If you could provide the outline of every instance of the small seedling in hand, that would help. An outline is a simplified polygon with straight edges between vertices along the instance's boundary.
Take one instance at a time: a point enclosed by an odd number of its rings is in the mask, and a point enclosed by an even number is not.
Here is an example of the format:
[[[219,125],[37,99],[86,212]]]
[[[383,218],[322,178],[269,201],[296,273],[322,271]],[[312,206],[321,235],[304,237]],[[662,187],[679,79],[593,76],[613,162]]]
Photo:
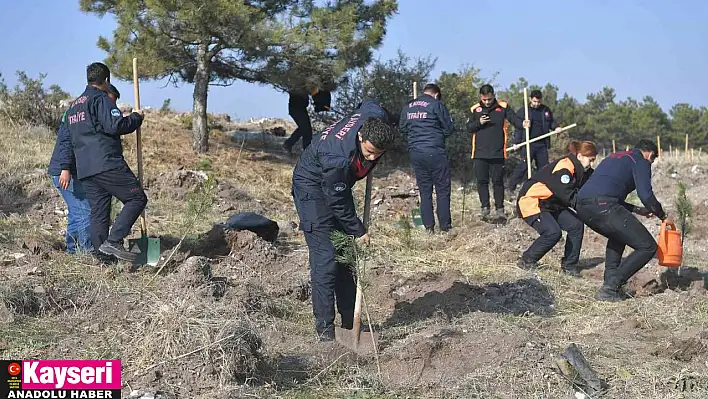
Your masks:
[[[336,231],[331,234],[331,239],[336,251],[335,261],[342,266],[350,267],[352,272],[359,276],[363,289],[367,286],[364,280],[366,261],[369,257],[369,249],[365,246],[359,245],[355,237],[340,231]]]

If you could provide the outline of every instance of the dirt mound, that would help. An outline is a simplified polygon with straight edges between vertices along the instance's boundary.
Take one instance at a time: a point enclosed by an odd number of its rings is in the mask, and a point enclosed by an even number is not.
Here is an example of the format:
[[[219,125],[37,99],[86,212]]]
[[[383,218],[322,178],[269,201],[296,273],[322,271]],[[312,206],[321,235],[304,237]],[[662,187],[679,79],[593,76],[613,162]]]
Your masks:
[[[402,171],[395,171],[384,178],[376,179],[375,187],[372,192],[372,199],[373,211],[378,216],[384,216],[390,218],[397,219],[403,216],[410,216],[412,209],[418,206],[419,193],[415,178],[412,176]]]
[[[448,321],[461,315],[474,312],[498,313],[518,315],[534,314],[548,317],[555,312],[555,300],[549,289],[536,279],[526,279],[498,284],[494,283],[481,286],[472,285],[465,281],[458,271],[447,271],[441,274],[427,273],[422,276],[389,284],[388,301],[389,305],[393,304],[390,317],[385,324],[389,326],[407,324],[434,317],[438,317]]]
[[[165,198],[175,200],[185,200],[189,194],[193,192],[205,182],[208,176],[205,172],[191,170],[181,169],[172,172],[162,173],[155,177],[147,179],[145,186],[149,193],[150,197],[156,199]],[[234,209],[234,205],[236,202],[248,199],[248,196],[229,182],[225,180],[217,180],[217,185],[216,196],[219,201],[218,206],[224,210]]]
[[[220,385],[240,383],[256,377],[267,369],[268,363],[262,352],[262,343],[261,339],[250,326],[236,322],[225,324],[215,336],[212,344],[196,349],[194,355],[172,360],[167,364],[153,364],[147,367],[146,373],[137,379],[130,381],[131,385],[139,387],[143,390],[151,391],[169,398],[184,397],[196,397],[191,395],[210,393],[215,387],[205,385],[205,381],[216,382]],[[151,389],[146,387],[156,387]]]
[[[654,264],[643,268],[632,277],[627,283],[626,290],[639,297],[655,295],[670,290],[679,292],[683,291],[687,292],[691,295],[705,295],[708,289],[708,274],[695,267],[670,268],[659,266]],[[604,264],[593,269],[582,271],[582,277],[598,281],[603,281],[604,269]],[[599,262],[605,262],[602,258]]]
[[[245,230],[238,231],[225,229],[223,225],[214,225],[211,230],[204,234],[200,235],[196,243],[190,250],[191,254],[197,256],[202,256],[210,258],[224,257],[228,256],[251,267],[256,267],[270,264],[278,259],[277,250],[273,244],[262,239],[252,232]]]
[[[389,348],[381,355],[381,367],[386,385],[397,388],[429,389],[437,386],[453,389],[463,383],[470,373],[477,373],[480,369],[501,368],[509,364],[524,364],[531,368],[537,368],[547,357],[543,345],[529,344],[530,339],[526,331],[516,331],[508,334],[498,331],[490,331],[484,334],[473,334],[461,329],[432,327]]]
[[[693,295],[704,295],[708,286],[708,275],[695,268],[683,268],[680,270],[673,268],[667,268],[656,266],[652,267],[650,266],[642,269],[629,280],[626,287],[628,291],[633,292],[635,296],[648,296],[662,293],[668,290],[679,291],[686,291]]]
[[[708,332],[702,332],[702,334],[678,337],[672,337],[668,344],[663,346],[658,346],[651,351],[651,355],[665,357],[678,361],[685,362],[691,362],[694,358],[705,357],[708,352]]]
[[[149,191],[151,197],[156,199],[161,198],[166,198],[178,200],[184,200],[189,192],[191,192],[200,186],[208,177],[206,173],[199,171],[186,170],[182,169],[173,172],[161,173],[156,177],[147,179],[144,185],[145,189]]]
[[[23,279],[9,282],[0,288],[0,306],[4,306],[6,310],[15,315],[36,316],[42,316],[62,313],[67,309],[80,309],[90,307],[96,299],[87,293],[92,293],[92,287],[90,283],[84,282],[79,279],[58,279],[47,276],[42,277]],[[3,311],[7,315],[7,312]]]
[[[276,312],[271,305],[273,299],[287,297],[300,301],[306,301],[311,295],[308,270],[305,254],[281,254],[274,244],[264,240],[251,231],[226,230],[222,225],[215,225],[211,230],[198,236],[194,242],[184,243],[179,251],[173,256],[166,270],[171,279],[175,279],[181,288],[204,287],[203,295],[223,296],[225,290],[230,290],[249,311],[266,310],[270,314]],[[173,250],[169,249],[166,256]]]

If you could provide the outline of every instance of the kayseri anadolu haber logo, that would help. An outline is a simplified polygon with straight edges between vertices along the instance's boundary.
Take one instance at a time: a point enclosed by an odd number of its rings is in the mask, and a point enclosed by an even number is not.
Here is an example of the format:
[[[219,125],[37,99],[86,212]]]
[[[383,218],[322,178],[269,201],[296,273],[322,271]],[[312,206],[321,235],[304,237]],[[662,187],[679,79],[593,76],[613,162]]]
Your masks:
[[[88,389],[121,390],[121,360],[23,360],[21,368],[22,377],[21,382],[22,389],[52,390],[57,389]]]

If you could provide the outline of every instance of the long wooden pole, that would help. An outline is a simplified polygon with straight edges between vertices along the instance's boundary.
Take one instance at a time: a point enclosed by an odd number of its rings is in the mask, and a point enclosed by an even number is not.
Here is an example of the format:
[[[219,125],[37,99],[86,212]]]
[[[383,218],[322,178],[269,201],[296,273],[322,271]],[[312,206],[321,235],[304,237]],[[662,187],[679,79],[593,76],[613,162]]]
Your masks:
[[[562,128],[556,132],[555,130],[540,136],[534,138],[528,141],[529,144],[536,142],[551,136],[558,133],[565,131],[577,126],[577,122]],[[525,142],[507,147],[506,151],[514,151],[526,145],[526,142]]]
[[[687,133],[685,136],[685,154],[684,156],[686,160],[688,160],[689,146],[689,136]]]
[[[361,330],[361,307],[363,300],[363,289],[361,285],[361,273],[357,269],[356,274],[356,282],[357,286],[355,299],[354,316],[353,322],[354,342],[355,348],[358,348],[360,342]],[[366,181],[364,210],[363,221],[364,226],[367,232],[370,226],[371,202],[371,196],[373,184],[373,174],[369,173]]]
[[[141,129],[139,126],[136,130],[136,145],[138,169],[138,180],[140,185],[143,186],[143,163],[142,150]],[[133,73],[134,87],[135,107],[135,111],[140,110],[140,95],[137,64],[137,58],[133,58]],[[147,227],[145,215],[145,210],[142,211],[140,219],[142,234],[145,235],[147,231]]]
[[[413,98],[417,98],[418,94],[417,86],[417,82],[415,80],[413,83]]]
[[[613,151],[613,153],[616,152],[616,143],[614,138],[612,141]]]
[[[660,161],[662,156],[661,143],[660,135],[657,135],[657,144],[658,152],[657,157],[658,155],[657,161],[661,162]]]
[[[531,162],[530,139],[530,128],[526,126],[525,130],[526,138],[526,153],[527,173],[527,177],[530,179],[532,175],[531,170]],[[525,117],[525,121],[529,121],[528,100],[528,91],[526,87],[524,89],[524,97]]]

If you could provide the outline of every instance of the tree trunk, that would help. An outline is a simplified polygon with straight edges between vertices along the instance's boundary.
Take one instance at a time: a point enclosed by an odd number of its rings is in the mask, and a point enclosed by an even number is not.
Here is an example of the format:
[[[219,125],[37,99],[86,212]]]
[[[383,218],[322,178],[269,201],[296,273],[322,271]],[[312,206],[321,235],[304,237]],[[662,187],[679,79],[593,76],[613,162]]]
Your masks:
[[[197,67],[194,81],[193,106],[193,120],[192,124],[193,136],[193,149],[199,153],[205,153],[209,150],[208,139],[207,100],[210,70],[208,50],[208,44],[203,43],[198,45],[197,50]]]

